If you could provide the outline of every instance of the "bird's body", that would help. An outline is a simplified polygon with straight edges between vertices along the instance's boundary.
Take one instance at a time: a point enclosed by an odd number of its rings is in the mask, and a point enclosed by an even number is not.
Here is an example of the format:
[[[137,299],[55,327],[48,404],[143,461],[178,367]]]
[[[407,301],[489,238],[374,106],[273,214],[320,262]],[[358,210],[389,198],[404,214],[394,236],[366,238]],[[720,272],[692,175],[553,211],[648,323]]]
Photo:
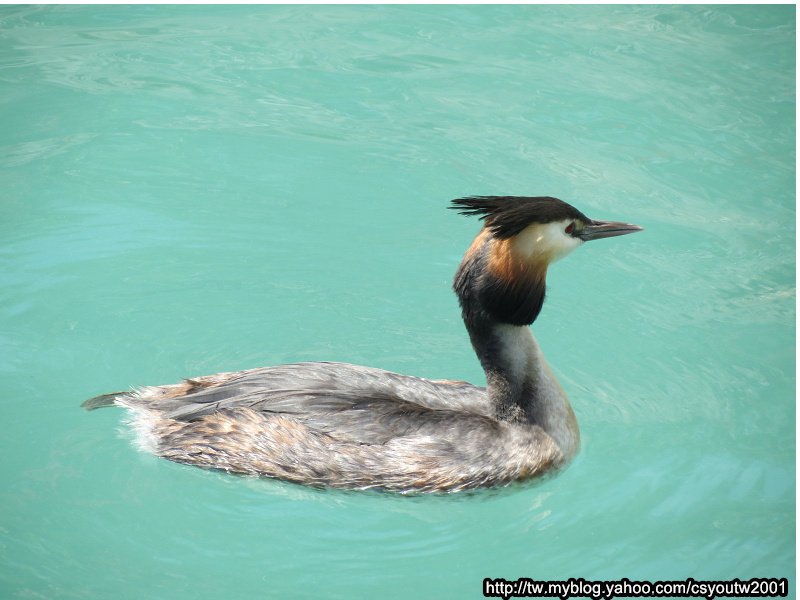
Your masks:
[[[314,486],[353,489],[376,489],[400,492],[446,492],[502,485],[539,476],[567,464],[579,448],[579,428],[569,403],[529,329],[542,306],[547,265],[583,242],[579,234],[606,237],[639,230],[631,225],[591,221],[569,205],[552,198],[491,198],[465,198],[454,202],[465,213],[482,215],[487,223],[465,255],[454,282],[467,331],[487,375],[487,389],[462,382],[423,379],[355,365],[321,362],[292,364],[189,379],[174,385],[141,388],[133,392],[101,396],[83,403],[88,409],[115,404],[130,409],[140,445],[149,451],[173,461],[238,473],[272,477]]]

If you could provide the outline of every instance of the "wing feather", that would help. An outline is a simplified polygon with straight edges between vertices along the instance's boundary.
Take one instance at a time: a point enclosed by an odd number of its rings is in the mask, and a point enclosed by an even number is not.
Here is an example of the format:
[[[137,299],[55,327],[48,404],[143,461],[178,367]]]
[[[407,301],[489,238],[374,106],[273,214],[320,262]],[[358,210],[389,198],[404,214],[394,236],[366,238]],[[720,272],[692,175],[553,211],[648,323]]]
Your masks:
[[[441,434],[443,428],[456,429],[473,427],[479,423],[491,428],[493,423],[484,389],[462,382],[441,382],[401,375],[378,369],[340,363],[298,363],[231,374],[227,377],[211,376],[206,381],[188,380],[193,385],[190,392],[183,395],[159,400],[156,407],[168,418],[183,421],[193,421],[223,410],[244,407],[266,414],[281,415],[293,419],[314,430],[328,434],[340,440],[368,444],[384,444],[393,439],[412,435]]]

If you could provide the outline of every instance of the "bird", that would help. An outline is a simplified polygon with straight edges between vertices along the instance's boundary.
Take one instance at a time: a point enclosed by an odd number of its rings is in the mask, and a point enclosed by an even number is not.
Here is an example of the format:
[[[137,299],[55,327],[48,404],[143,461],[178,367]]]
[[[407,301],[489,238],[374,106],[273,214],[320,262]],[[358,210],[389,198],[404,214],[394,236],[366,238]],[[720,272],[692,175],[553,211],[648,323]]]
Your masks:
[[[380,491],[404,494],[448,493],[506,486],[552,474],[566,466],[580,449],[580,434],[575,414],[530,328],[543,307],[548,267],[588,241],[633,233],[643,229],[630,223],[592,220],[568,203],[550,196],[469,196],[452,200],[448,207],[483,223],[456,270],[453,286],[469,338],[486,377],[486,387],[455,380],[434,380],[339,362],[303,362],[189,378],[175,384],[144,387],[93,397],[81,405],[88,410],[114,405],[127,409],[139,448],[171,461],[225,472],[278,479],[318,488]]]

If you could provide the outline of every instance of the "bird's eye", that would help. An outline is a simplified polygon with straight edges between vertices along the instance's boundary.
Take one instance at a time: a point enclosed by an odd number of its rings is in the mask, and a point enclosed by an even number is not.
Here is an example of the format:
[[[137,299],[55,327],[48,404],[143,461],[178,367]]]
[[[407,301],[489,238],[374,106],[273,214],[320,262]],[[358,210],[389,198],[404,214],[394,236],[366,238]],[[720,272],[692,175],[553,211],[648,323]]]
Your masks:
[[[575,226],[574,222],[570,222],[565,229],[565,233],[570,234],[574,231]]]

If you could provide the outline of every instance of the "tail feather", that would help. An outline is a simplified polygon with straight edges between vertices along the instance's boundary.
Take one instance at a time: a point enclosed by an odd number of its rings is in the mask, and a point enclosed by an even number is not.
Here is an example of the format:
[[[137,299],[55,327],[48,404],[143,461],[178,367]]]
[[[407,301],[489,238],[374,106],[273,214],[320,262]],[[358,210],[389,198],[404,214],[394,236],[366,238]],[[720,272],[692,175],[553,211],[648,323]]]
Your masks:
[[[85,401],[80,405],[87,410],[94,410],[100,408],[112,406],[114,405],[117,398],[126,394],[128,392],[117,392],[113,393],[96,396]]]

